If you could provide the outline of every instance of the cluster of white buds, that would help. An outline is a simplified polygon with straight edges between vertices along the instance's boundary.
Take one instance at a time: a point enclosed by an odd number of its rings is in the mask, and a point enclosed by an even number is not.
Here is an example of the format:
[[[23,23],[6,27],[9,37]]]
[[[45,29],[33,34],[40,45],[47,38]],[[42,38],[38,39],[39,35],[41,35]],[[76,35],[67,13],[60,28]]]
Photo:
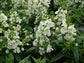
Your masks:
[[[39,46],[37,45],[41,46],[39,48],[39,52],[41,55],[45,53],[45,52],[49,53],[49,52],[53,51],[53,49],[51,45],[50,44],[49,38],[47,37],[51,36],[51,30],[50,29],[55,27],[54,21],[53,23],[51,19],[49,19],[45,21],[41,21],[36,32],[36,38],[33,43],[33,46]],[[46,47],[47,45],[47,49]]]
[[[55,18],[57,21],[57,22],[58,27],[56,27],[56,32],[59,31],[61,33],[59,34],[58,35],[58,39],[62,39],[62,35],[65,34],[64,39],[68,41],[68,42],[72,42],[75,41],[74,35],[75,37],[76,35],[76,30],[74,26],[75,25],[69,25],[68,27],[67,20],[67,16],[66,18],[67,14],[66,16],[67,10],[64,10],[60,8],[59,7],[58,11],[55,12],[55,14],[57,14]],[[59,28],[59,24],[61,27],[62,28]],[[70,22],[70,24],[71,24],[71,23]]]

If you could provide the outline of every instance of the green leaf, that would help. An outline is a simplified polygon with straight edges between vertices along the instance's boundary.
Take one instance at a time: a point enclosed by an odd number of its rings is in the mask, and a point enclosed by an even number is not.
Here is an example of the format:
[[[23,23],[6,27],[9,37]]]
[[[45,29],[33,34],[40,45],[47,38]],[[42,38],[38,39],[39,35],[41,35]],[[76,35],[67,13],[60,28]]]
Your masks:
[[[25,10],[17,10],[17,12],[22,13],[24,14]]]
[[[32,51],[36,48],[34,47],[30,47],[32,48],[27,49],[25,53],[27,53]]]
[[[30,55],[28,56],[19,62],[20,63],[31,63],[31,61],[29,59]]]
[[[27,24],[27,28],[29,31],[33,31],[32,27],[28,25]]]
[[[67,49],[65,48],[63,49],[61,49],[63,50],[56,55],[56,56],[51,59],[50,63],[55,62],[60,59],[65,55]]]
[[[21,61],[21,56],[17,54],[13,55],[15,56],[17,62]]]
[[[54,11],[51,11],[50,14],[53,15],[54,13]]]
[[[48,59],[44,58],[41,60],[41,63],[46,63],[46,60]]]
[[[26,19],[27,25],[29,22],[29,18],[27,16]]]
[[[12,53],[9,53],[8,58],[6,55],[6,63],[14,63],[14,57]]]
[[[0,43],[0,48],[4,47],[5,46],[7,42],[6,43],[6,38],[3,36],[0,37],[0,38],[2,41]]]
[[[37,58],[37,59],[33,57],[32,57],[35,63],[41,63],[41,58]]]
[[[22,27],[27,29],[29,31],[33,31],[32,27],[29,25],[25,23],[24,24],[23,22]]]
[[[79,63],[79,56],[78,49],[75,45],[75,47],[71,48],[73,52],[76,63]]]
[[[33,57],[32,57],[35,63],[37,63],[37,60]]]
[[[59,42],[57,43],[62,42],[63,42],[62,38],[61,40],[54,40],[50,42]]]

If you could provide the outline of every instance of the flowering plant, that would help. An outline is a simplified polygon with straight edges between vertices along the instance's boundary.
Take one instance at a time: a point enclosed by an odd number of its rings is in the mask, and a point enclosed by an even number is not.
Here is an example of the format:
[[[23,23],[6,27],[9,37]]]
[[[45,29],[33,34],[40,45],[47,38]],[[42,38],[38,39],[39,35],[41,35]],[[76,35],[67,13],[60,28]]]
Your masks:
[[[55,62],[59,63],[60,61],[58,60],[62,60],[65,63],[74,62],[78,63],[80,60],[80,62],[84,62],[83,59],[79,59],[84,57],[82,55],[84,54],[82,49],[84,48],[84,42],[83,44],[84,38],[84,30],[81,30],[81,26],[83,28],[82,24],[83,25],[84,24],[83,20],[84,13],[83,15],[84,7],[84,1],[80,0],[81,1],[76,0],[72,1],[72,0],[52,0],[8,0],[10,1],[4,0],[6,1],[1,0],[0,3],[0,56],[0,63],[20,63],[33,63],[31,62],[40,63],[47,63],[45,62],[51,63]],[[79,11],[81,12],[78,12]],[[66,59],[63,59],[64,58]]]

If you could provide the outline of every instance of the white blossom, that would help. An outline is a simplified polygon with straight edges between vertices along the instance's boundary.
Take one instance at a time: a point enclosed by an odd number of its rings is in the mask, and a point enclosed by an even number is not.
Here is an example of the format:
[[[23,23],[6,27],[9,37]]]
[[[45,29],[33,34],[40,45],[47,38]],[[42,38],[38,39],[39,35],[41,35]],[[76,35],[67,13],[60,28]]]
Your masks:
[[[7,22],[2,22],[2,23],[4,27],[8,27],[9,26]]]
[[[44,48],[40,47],[39,46],[39,51],[40,55],[43,55],[45,53]]]
[[[16,19],[16,20],[17,23],[21,23],[22,19],[21,20],[18,16]]]
[[[51,45],[49,44],[47,47],[47,51],[45,52],[50,53],[52,50],[53,52],[53,49]]]
[[[14,48],[16,49],[12,51],[15,53],[20,53],[20,48],[18,47],[16,48]]]
[[[36,38],[33,42],[33,46],[37,46],[38,42],[38,40]]]
[[[4,51],[8,54],[9,52],[9,50]]]
[[[2,21],[6,21],[7,20],[7,16],[3,13],[1,13],[0,15],[0,19],[1,23]]]

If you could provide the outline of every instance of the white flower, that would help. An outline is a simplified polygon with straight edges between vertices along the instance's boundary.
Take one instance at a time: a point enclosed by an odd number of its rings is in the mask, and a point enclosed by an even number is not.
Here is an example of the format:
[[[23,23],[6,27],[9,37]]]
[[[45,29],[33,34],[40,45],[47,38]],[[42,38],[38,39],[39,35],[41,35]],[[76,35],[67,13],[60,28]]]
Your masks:
[[[62,22],[62,25],[60,26],[64,26],[66,29],[67,27],[66,19],[65,18]]]
[[[4,27],[8,27],[9,26],[7,22],[2,22],[2,23]]]
[[[53,32],[53,35],[55,35],[55,32]]]
[[[60,11],[56,11],[55,14],[58,14],[59,12]]]
[[[47,36],[46,38],[46,42],[49,42],[49,38]]]
[[[27,19],[25,18],[27,17],[23,17],[23,20]]]
[[[78,43],[75,43],[75,46],[78,46]]]
[[[44,30],[44,26],[42,24],[38,26],[38,29],[43,30]]]
[[[69,33],[70,34],[67,34],[63,37],[67,40],[71,40],[69,39],[73,38],[73,35]]]
[[[18,32],[21,28],[21,25],[17,25],[17,30]]]
[[[22,46],[21,50],[24,51],[24,48]]]
[[[12,40],[14,41],[11,41],[11,45],[13,49],[17,48],[18,44],[17,45],[16,41]]]
[[[38,0],[34,0],[34,2],[38,2]]]
[[[60,40],[62,39],[62,36],[61,36],[57,39]]]
[[[67,10],[62,10],[64,9],[59,8],[57,12],[54,13],[57,14],[55,18],[53,18],[58,20],[57,25],[59,25],[65,21],[66,21],[66,16]],[[61,9],[61,10],[60,11],[60,9]],[[63,23],[63,25],[64,25],[64,24]]]
[[[39,44],[42,45],[43,45],[44,39],[44,37],[40,37],[40,41]]]
[[[61,25],[61,22],[57,22],[57,25]]]
[[[13,52],[16,53],[20,53],[20,48],[18,47],[14,49]]]
[[[54,27],[55,26],[54,21],[53,23],[51,19],[49,19],[45,21],[45,25],[48,27]]]
[[[9,37],[9,33],[10,32],[6,31],[5,30],[4,35],[7,39]]]
[[[84,6],[84,1],[82,1],[80,6],[79,7],[83,8]]]
[[[63,10],[62,8],[61,12],[65,14],[67,13],[67,10]]]
[[[40,47],[39,46],[39,51],[40,55],[43,55],[45,53],[44,48]]]
[[[29,15],[29,10],[26,10],[26,15]]]
[[[17,35],[12,38],[16,39],[19,39],[20,37]]]
[[[40,26],[46,25],[46,21],[41,21],[40,24]]]
[[[72,25],[68,27],[68,33],[72,33],[76,32],[76,28],[75,30],[74,25]]]
[[[19,36],[19,31],[18,33],[15,29],[15,31],[13,31],[17,37],[18,34]]]
[[[9,52],[9,50],[4,51],[8,54]]]
[[[0,16],[0,21],[6,21],[7,20],[7,16],[3,13],[1,13]]]
[[[48,43],[47,50],[46,52],[49,53],[52,51],[53,51],[53,49],[51,45],[49,44]]]
[[[61,31],[61,34],[65,34],[67,32],[67,28],[63,27],[62,27],[60,31]]]
[[[29,36],[24,37],[27,39],[29,39]]]
[[[49,27],[46,27],[43,32],[44,35],[51,36],[51,33]]]
[[[18,16],[16,19],[16,20],[17,23],[21,23],[22,19],[21,20]]]
[[[15,31],[20,31],[21,27],[21,25],[17,25],[16,28],[14,25],[13,27]]]
[[[55,32],[59,32],[59,28],[57,26],[55,30],[57,31]]]
[[[31,34],[29,37],[33,39],[33,35]]]
[[[65,39],[69,41],[74,41],[75,39],[71,33],[67,34],[64,36],[64,40]]]
[[[62,22],[65,18],[66,20],[66,15],[65,14],[61,14],[61,13],[57,16],[60,16],[57,18],[59,19],[57,20]]]
[[[42,32],[39,30],[36,31],[36,36],[37,38],[42,36]]]
[[[33,46],[37,46],[38,42],[38,40],[36,38],[33,42]]]
[[[15,42],[19,45],[23,45],[21,41],[17,39],[16,41],[18,42]]]
[[[16,11],[13,12],[15,17],[16,16],[18,15]]]

